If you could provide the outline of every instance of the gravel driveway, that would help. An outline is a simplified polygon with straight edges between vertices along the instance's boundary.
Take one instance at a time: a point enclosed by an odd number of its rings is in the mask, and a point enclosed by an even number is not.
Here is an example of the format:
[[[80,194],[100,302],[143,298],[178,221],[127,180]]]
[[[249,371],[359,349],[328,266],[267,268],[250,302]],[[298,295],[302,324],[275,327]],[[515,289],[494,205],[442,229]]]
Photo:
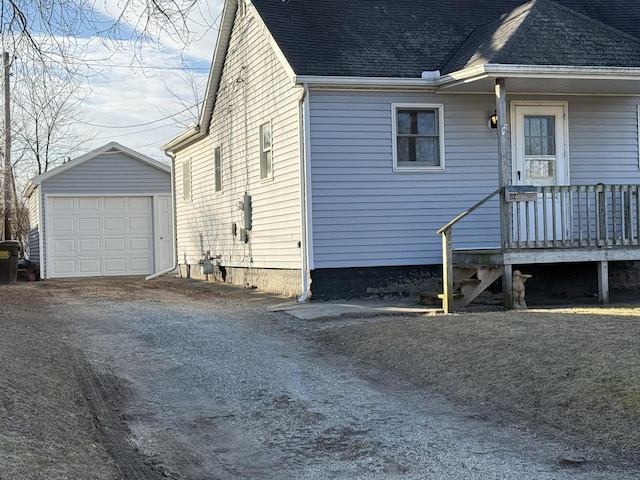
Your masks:
[[[57,475],[40,476],[34,471],[10,469],[0,461],[0,479],[11,478],[155,479],[453,479],[637,479],[633,472],[613,471],[595,463],[576,465],[561,461],[568,454],[581,454],[539,439],[516,426],[492,423],[484,419],[480,407],[476,412],[449,404],[445,399],[396,380],[392,375],[368,370],[323,349],[312,340],[313,322],[296,319],[285,313],[270,311],[268,307],[279,300],[244,292],[230,296],[213,288],[189,288],[174,281],[141,282],[138,278],[88,281],[50,281],[28,286],[31,295],[47,294],[48,301],[31,307],[28,315],[46,319],[45,331],[55,336],[70,358],[74,376],[78,378],[84,405],[93,420],[89,429],[96,448],[104,450],[110,459],[102,469],[93,468],[88,457],[84,478],[65,474],[61,465]],[[1,319],[12,315],[6,308]]]

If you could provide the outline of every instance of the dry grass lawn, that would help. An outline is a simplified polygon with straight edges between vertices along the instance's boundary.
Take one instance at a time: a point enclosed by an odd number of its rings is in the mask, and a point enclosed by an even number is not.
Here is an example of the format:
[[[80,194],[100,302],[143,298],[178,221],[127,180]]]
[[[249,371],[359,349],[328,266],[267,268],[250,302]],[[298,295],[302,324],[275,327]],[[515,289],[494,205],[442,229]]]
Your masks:
[[[526,311],[467,313],[457,315],[391,318],[371,323],[321,329],[318,334],[323,342],[339,352],[395,372],[417,385],[427,387],[466,404],[484,405],[499,414],[514,415],[538,431],[577,446],[603,448],[631,460],[640,459],[640,306],[543,309]]]

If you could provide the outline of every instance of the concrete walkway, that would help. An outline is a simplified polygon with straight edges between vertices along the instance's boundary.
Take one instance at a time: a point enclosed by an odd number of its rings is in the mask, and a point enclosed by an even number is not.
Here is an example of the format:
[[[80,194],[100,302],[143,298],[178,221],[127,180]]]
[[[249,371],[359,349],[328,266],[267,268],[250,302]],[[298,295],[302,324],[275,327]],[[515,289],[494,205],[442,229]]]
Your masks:
[[[329,301],[298,302],[294,299],[288,297],[269,294],[261,291],[248,289],[224,283],[203,281],[166,276],[162,278],[173,282],[187,284],[190,288],[208,289],[230,297],[235,297],[251,303],[257,303],[265,306],[271,311],[281,311],[300,319],[309,320],[316,320],[343,316],[358,317],[365,317],[387,315],[431,315],[443,313],[442,309],[420,305],[416,299],[404,299],[398,298],[388,299],[368,299]]]

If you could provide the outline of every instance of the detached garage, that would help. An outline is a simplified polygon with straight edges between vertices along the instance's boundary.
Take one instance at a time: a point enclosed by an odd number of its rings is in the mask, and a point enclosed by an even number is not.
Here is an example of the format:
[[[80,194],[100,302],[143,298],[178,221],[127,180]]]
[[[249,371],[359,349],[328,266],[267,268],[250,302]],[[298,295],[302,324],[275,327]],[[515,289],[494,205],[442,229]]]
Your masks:
[[[29,183],[25,193],[29,201],[30,228],[29,241],[29,259],[40,264],[41,278],[135,275],[146,275],[170,269],[174,263],[174,243],[170,167],[116,143],[112,142],[34,178]]]

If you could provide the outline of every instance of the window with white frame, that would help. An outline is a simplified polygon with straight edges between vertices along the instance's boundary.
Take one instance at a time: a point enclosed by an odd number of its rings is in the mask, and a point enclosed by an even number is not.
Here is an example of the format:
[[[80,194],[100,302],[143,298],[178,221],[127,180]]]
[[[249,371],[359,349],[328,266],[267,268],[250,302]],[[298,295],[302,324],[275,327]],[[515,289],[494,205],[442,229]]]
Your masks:
[[[271,122],[268,122],[260,126],[260,179],[267,179],[272,178],[273,174],[272,142],[272,129]]]
[[[394,170],[400,171],[407,170],[444,170],[444,140],[442,131],[443,121],[443,106],[439,104],[393,104],[393,116]]]
[[[191,159],[183,161],[182,167],[183,171],[183,200],[186,202],[190,202],[192,199],[192,193],[191,189],[192,185],[191,170]]]
[[[217,146],[214,150],[214,191],[217,193],[222,192],[222,168],[221,151],[221,147]]]

